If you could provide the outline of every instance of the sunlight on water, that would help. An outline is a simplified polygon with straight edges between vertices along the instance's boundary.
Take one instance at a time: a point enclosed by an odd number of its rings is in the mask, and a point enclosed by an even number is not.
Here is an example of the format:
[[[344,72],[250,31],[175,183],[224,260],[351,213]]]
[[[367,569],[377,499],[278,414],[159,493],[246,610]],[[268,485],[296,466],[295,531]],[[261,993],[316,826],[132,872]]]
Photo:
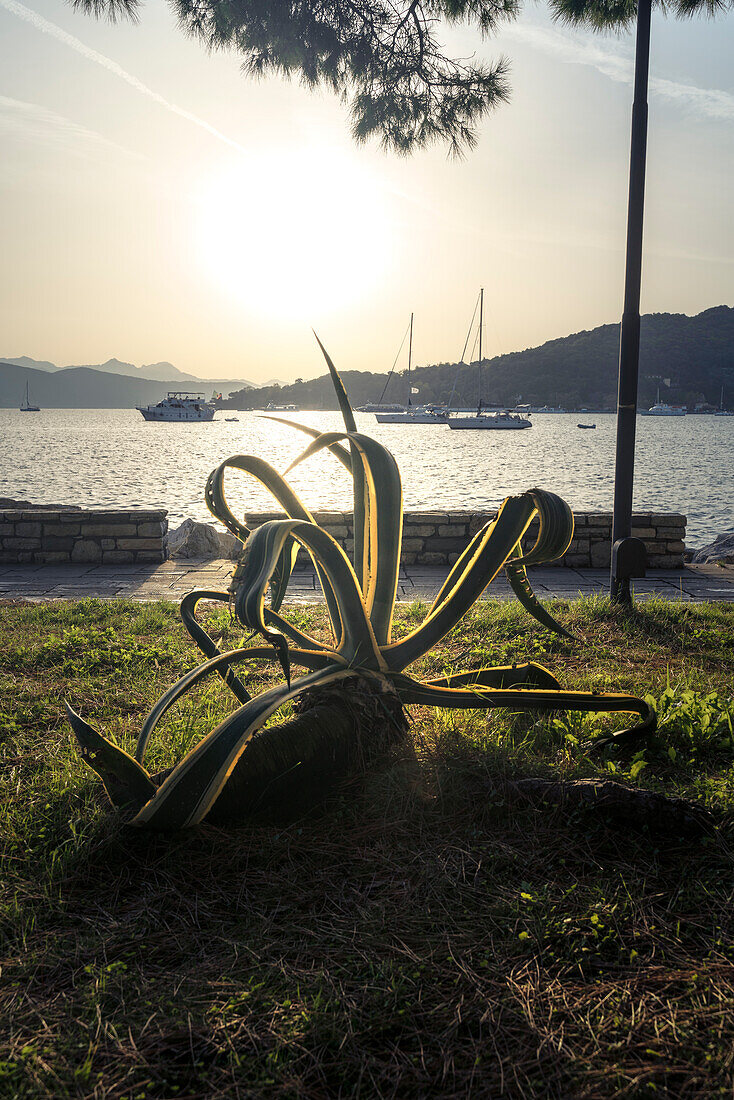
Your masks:
[[[135,410],[48,410],[32,416],[3,408],[0,412],[0,496],[99,507],[166,507],[172,528],[188,517],[211,521],[202,497],[207,474],[226,457],[239,453],[259,454],[281,471],[307,446],[308,438],[253,413],[237,413],[239,423],[226,423],[221,412],[211,424],[146,423]],[[396,457],[402,474],[407,510],[484,509],[497,505],[505,496],[537,485],[558,493],[576,510],[612,511],[615,417],[595,414],[596,432],[577,429],[578,414],[535,415],[532,432],[452,432],[444,426],[378,425],[371,414],[357,414],[358,428],[385,443]],[[634,509],[641,511],[680,511],[688,516],[687,545],[698,547],[734,525],[734,418],[693,416],[677,419],[638,418]],[[349,508],[352,484],[342,466],[325,453],[294,470],[289,480],[309,508]],[[276,508],[266,491],[250,478],[231,474],[227,494],[235,513]],[[328,431],[342,427],[337,413],[292,413],[292,418]]]

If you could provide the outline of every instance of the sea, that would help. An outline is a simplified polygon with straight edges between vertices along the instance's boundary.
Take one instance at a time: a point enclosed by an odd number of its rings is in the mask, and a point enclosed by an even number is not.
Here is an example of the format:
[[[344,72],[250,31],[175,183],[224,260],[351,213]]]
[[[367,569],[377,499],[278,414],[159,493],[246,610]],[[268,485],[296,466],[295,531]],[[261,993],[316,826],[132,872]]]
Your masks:
[[[209,472],[227,457],[238,454],[258,454],[281,472],[309,445],[308,436],[255,412],[230,413],[238,422],[227,422],[221,410],[211,423],[146,423],[136,410],[49,409],[35,414],[0,408],[0,495],[40,503],[60,503],[103,508],[166,507],[172,529],[188,517],[211,522],[204,500],[204,485]],[[616,417],[611,414],[535,414],[531,431],[453,432],[443,425],[378,425],[373,414],[357,414],[358,429],[382,442],[392,451],[401,469],[406,510],[491,509],[507,496],[537,486],[560,494],[575,511],[612,511]],[[687,515],[687,547],[701,547],[734,526],[734,417],[693,415],[677,418],[638,417],[634,496],[635,511],[678,512]],[[298,465],[287,478],[310,510],[351,508],[351,481],[343,467],[326,452]],[[226,496],[234,513],[278,509],[266,490],[252,478],[234,471],[227,475]],[[338,413],[300,412],[281,415],[321,430],[341,430]],[[596,423],[595,431],[579,429],[578,423]]]

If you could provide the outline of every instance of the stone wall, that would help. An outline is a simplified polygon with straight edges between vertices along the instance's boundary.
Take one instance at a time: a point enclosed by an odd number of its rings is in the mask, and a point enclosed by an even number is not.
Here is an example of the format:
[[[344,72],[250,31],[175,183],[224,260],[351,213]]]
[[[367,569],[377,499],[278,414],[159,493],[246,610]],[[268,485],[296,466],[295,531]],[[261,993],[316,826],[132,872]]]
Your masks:
[[[495,512],[452,511],[448,512],[406,512],[404,520],[402,562],[406,565],[440,565],[453,564],[475,533],[495,516]],[[633,515],[633,534],[646,544],[649,568],[679,569],[683,563],[686,517],[676,513],[667,514],[646,512]],[[554,565],[588,568],[606,568],[610,567],[611,513],[575,513],[575,531],[573,541],[567,553]],[[351,512],[317,512],[314,519],[348,551],[353,549],[353,521]],[[268,520],[284,518],[282,513],[248,513],[246,523],[252,530]],[[537,535],[537,521],[533,522],[523,542],[524,546],[529,547]],[[304,563],[309,559],[302,550],[298,559]]]
[[[0,509],[0,563],[91,563],[114,564],[162,562],[166,557],[167,512],[163,510],[100,510]]]

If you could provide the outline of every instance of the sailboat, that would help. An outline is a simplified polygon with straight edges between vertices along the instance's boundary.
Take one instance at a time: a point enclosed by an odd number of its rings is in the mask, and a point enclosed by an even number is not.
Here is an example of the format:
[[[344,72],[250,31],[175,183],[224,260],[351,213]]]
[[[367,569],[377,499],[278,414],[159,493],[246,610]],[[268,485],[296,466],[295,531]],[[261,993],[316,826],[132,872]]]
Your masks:
[[[724,389],[723,384],[721,388],[720,399],[720,409],[714,413],[715,416],[722,416],[726,417],[730,416],[734,416],[734,412],[730,411],[724,409],[723,399]]]
[[[444,409],[433,406],[413,406],[412,397],[414,390],[411,383],[412,349],[413,337],[413,322],[414,316],[411,312],[409,332],[409,348],[407,378],[407,385],[408,395],[407,408],[399,411],[391,411],[375,412],[377,422],[384,424],[411,424],[415,425],[436,424],[445,424],[447,420],[447,413]]]
[[[448,418],[448,424],[451,430],[519,430],[533,427],[532,422],[527,418],[517,413],[502,411],[484,412],[482,406],[482,392],[481,381],[483,313],[483,300],[484,292],[482,287],[480,292],[478,381],[478,405],[476,414],[472,416],[452,416]]]
[[[31,404],[29,398],[29,384],[27,381],[26,385],[25,396],[20,405],[20,412],[37,412],[41,411],[39,406]]]

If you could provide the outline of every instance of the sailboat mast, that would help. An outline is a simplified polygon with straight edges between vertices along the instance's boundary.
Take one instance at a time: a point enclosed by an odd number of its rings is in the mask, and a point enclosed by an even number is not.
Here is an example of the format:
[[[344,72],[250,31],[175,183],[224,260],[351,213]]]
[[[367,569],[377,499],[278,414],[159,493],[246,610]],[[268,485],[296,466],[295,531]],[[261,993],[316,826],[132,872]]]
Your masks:
[[[412,360],[413,323],[413,319],[414,315],[412,311],[411,313],[410,320],[409,341],[408,374],[408,406],[412,406],[411,368]]]
[[[478,381],[478,401],[477,416],[481,416],[482,400],[482,340],[483,318],[483,288],[480,288],[479,330],[479,358]]]

